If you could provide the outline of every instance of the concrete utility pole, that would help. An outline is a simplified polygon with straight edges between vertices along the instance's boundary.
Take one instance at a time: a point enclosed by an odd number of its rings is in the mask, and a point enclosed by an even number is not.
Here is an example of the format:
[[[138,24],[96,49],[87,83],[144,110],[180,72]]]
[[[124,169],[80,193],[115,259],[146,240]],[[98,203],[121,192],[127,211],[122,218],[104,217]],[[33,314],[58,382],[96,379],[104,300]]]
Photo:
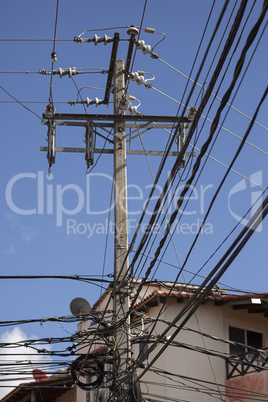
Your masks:
[[[100,101],[99,99],[74,102],[88,105],[97,104],[108,105],[113,84],[113,115],[107,114],[73,114],[55,113],[55,109],[52,104],[47,105],[44,112],[42,123],[48,126],[47,135],[48,147],[41,147],[41,150],[47,152],[49,170],[55,162],[55,153],[59,152],[84,153],[87,169],[94,164],[94,153],[113,154],[114,160],[114,226],[115,230],[114,247],[114,278],[113,301],[113,326],[115,330],[111,335],[113,339],[113,372],[108,374],[106,378],[110,384],[112,374],[112,384],[110,391],[109,402],[122,401],[122,395],[126,395],[133,378],[126,381],[124,377],[129,373],[131,362],[130,323],[130,317],[125,321],[126,315],[129,311],[131,285],[128,273],[128,224],[126,154],[159,156],[166,155],[177,157],[181,153],[185,138],[185,132],[194,117],[193,111],[185,117],[181,116],[147,116],[140,113],[134,113],[125,114],[125,110],[131,108],[131,103],[125,92],[125,79],[129,76],[129,72],[135,39],[138,32],[137,28],[133,27],[128,30],[130,38],[125,65],[123,60],[117,60],[117,53],[119,41],[119,33],[114,34],[111,56],[104,99]],[[177,140],[178,146],[177,151],[149,150],[126,150],[126,143],[149,130],[166,129],[172,130],[176,124],[181,124]],[[57,125],[64,126],[79,127],[85,129],[86,148],[56,147],[56,129]],[[94,148],[94,134],[106,139],[109,143],[113,143],[114,148]],[[142,397],[138,386],[127,395],[126,402],[140,402]],[[91,396],[91,390],[95,390],[90,381],[85,384],[80,383],[79,387],[90,392],[83,394],[79,394],[78,400],[84,400]],[[106,138],[100,130],[107,132],[107,127],[114,127],[113,140]],[[185,156],[196,156],[191,152],[185,152],[181,159],[180,167],[184,168]],[[82,368],[87,362],[91,364],[92,355],[88,354],[82,364]],[[84,324],[86,329],[88,324],[81,322],[81,329]],[[125,128],[130,130],[126,135]],[[81,372],[79,368],[77,376]]]
[[[131,363],[131,358],[130,351],[131,347],[129,339],[130,320],[123,325],[117,327],[117,323],[124,319],[126,313],[128,312],[130,303],[129,296],[129,290],[126,286],[120,287],[122,280],[126,279],[128,268],[128,259],[126,256],[128,249],[128,222],[127,199],[127,181],[126,158],[125,122],[121,121],[115,120],[114,125],[114,224],[115,229],[114,248],[114,278],[115,284],[114,307],[114,325],[116,326],[115,335],[116,348],[114,359],[114,369],[116,393],[118,393],[118,384],[116,384],[116,378],[120,379]],[[114,86],[113,85],[114,115],[116,116],[125,114],[122,108],[124,101],[125,80],[124,67],[124,60],[116,60],[115,63]],[[118,360],[118,353],[121,358]]]

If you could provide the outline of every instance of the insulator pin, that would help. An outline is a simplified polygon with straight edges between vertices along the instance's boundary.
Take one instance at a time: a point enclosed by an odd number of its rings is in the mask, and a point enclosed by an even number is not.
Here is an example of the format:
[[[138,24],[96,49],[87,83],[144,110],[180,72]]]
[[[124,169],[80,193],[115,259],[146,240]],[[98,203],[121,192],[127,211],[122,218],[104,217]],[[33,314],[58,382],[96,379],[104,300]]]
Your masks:
[[[137,85],[140,85],[144,83],[145,81],[145,80],[144,76],[140,75],[138,72],[133,72],[135,73],[130,73],[130,77],[132,81],[136,81]]]
[[[75,69],[77,68],[68,68],[68,70],[67,70],[60,68],[59,67],[59,71],[58,73],[60,76],[61,79],[63,75],[64,76],[68,74],[69,78],[70,78],[74,75],[78,74],[77,70]]]
[[[138,50],[140,50],[141,49],[143,54],[146,54],[150,52],[151,50],[151,46],[149,45],[145,45],[145,41],[143,40],[138,40],[137,42],[136,40],[136,45]]]

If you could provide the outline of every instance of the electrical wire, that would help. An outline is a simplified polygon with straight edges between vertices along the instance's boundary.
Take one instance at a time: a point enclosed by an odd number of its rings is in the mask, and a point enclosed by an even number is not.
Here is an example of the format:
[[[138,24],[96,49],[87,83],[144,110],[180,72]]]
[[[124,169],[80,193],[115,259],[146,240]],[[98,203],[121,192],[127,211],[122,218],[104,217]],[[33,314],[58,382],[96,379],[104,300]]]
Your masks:
[[[142,15],[141,20],[140,27],[142,27],[144,18],[148,0],[145,0]],[[131,66],[130,71],[133,71],[135,61],[137,50],[137,48],[135,48],[135,49]],[[125,84],[125,93],[127,93],[129,85],[129,77],[127,81]],[[140,39],[141,31],[139,31],[137,39],[138,40]]]
[[[231,89],[234,85],[239,74],[242,68],[246,52],[250,45],[253,41],[256,35],[266,12],[265,6],[261,13],[257,22],[251,31],[248,37],[246,44],[243,49],[240,56],[238,63],[237,63],[232,83],[227,91],[225,97],[224,95],[225,102],[228,101],[228,97],[229,97],[231,93]],[[254,116],[254,118],[259,109],[267,94],[267,87],[266,90],[258,106]],[[217,122],[219,118],[219,114],[220,112],[218,111],[214,120],[214,122]],[[202,149],[205,150],[206,146],[207,145],[203,145]],[[253,231],[252,230],[250,234],[247,238],[247,239],[251,236]],[[256,226],[258,222],[259,222],[261,218],[259,218],[260,219],[256,222]],[[249,133],[251,127],[249,127],[248,132]],[[165,233],[165,238],[167,234],[167,230]],[[157,256],[157,251],[155,254],[156,258]],[[221,107],[219,110],[221,110],[223,108]],[[267,5],[266,3],[266,7],[267,9]],[[172,221],[172,217],[171,220],[169,221]],[[215,128],[215,123],[214,126]],[[161,246],[161,241],[160,244]]]
[[[211,364],[211,361],[210,364],[211,365],[212,371],[214,375],[215,381],[216,379],[215,374],[213,370],[213,368]],[[144,297],[145,297],[145,296],[144,295]],[[197,317],[196,316],[196,318],[197,318]],[[204,343],[204,340],[203,341]],[[220,392],[219,391],[219,393],[220,393]],[[221,399],[222,399],[222,398],[221,397]]]
[[[219,114],[223,108],[223,104],[226,104],[226,100],[230,96],[232,88],[234,87],[236,80],[242,68],[243,63],[239,61],[237,64],[232,82],[223,99],[225,99],[225,102],[223,102],[218,112],[218,116],[214,118],[210,135],[211,136],[213,129],[214,124],[214,132],[219,119]],[[170,224],[165,231],[165,235],[163,239],[166,239],[169,229],[177,214],[182,203],[184,195],[190,186],[192,181],[193,176],[200,164],[198,157],[193,169],[192,177],[187,182],[179,198],[179,202],[176,210],[172,215],[170,220]],[[243,60],[246,49],[251,45],[247,42],[241,56],[239,60]],[[233,164],[241,150],[244,143],[241,143],[235,158],[232,164]],[[202,147],[203,153],[205,150],[208,146],[209,138]],[[157,259],[159,252],[159,248],[155,255]],[[220,184],[222,185],[228,173],[227,173],[224,178],[223,182]],[[160,242],[161,247],[162,247],[164,240]],[[251,129],[250,125],[247,135],[248,135]],[[151,263],[148,271],[152,267],[152,263]],[[218,191],[214,198],[215,201]],[[231,164],[230,168],[233,166]],[[207,219],[204,219],[204,223],[205,221]],[[262,21],[262,18],[259,19]],[[199,231],[198,235],[201,232]],[[252,44],[253,38],[251,42]],[[202,226],[203,228],[203,221]],[[256,115],[257,111],[255,114]]]
[[[178,279],[180,274],[183,270],[189,257],[202,229],[203,225],[206,221],[208,215],[217,196],[232,166],[240,153],[243,146],[247,137],[252,129],[254,119],[253,121],[252,119],[249,126],[244,136],[244,140],[240,145],[236,153],[228,170],[224,176],[215,194],[214,195],[203,220],[196,236],[190,248],[178,274],[174,282],[174,286]],[[259,103],[255,112],[254,117],[256,117],[261,106],[266,97],[268,92],[268,88],[267,87],[265,92],[263,96]],[[159,317],[163,309],[165,304],[164,304],[158,314],[158,318]],[[181,201],[182,197],[182,193],[180,197],[179,196],[179,201]],[[181,207],[177,205],[177,211]],[[165,231],[165,235],[164,237],[166,238],[167,233]],[[173,214],[173,215],[176,214],[176,210]],[[170,294],[172,290],[172,288],[169,293]],[[165,299],[167,300],[168,295]],[[198,274],[200,271],[199,269]],[[160,243],[161,245],[161,240]]]
[[[176,103],[177,103],[184,107],[185,105],[179,101],[170,96],[156,88],[152,86],[150,88],[157,92]],[[242,140],[242,138],[236,134],[222,126],[223,125],[218,124],[218,127],[223,130],[235,137],[241,140]],[[268,156],[268,152],[247,141],[246,143],[250,146],[263,153]],[[211,123],[214,122],[206,116],[202,115],[201,116],[202,118],[207,121]],[[263,34],[267,25],[267,24],[266,24],[263,30]],[[268,132],[268,130],[266,127],[262,126],[261,127],[266,129]],[[227,106],[231,107],[227,102],[226,106]],[[165,129],[164,130],[170,133],[171,132]],[[260,125],[255,121],[256,124]],[[187,109],[190,109],[188,106]]]
[[[207,278],[192,297],[185,305],[171,323],[174,324],[182,317],[188,309],[189,312],[178,327],[169,338],[166,342],[164,346],[160,349],[152,360],[142,372],[139,376],[137,382],[149,369],[162,354],[178,334],[182,328],[204,300],[213,287],[229,266],[234,259],[242,249],[250,238],[256,229],[268,213],[268,196],[253,216],[248,226],[243,229],[231,247],[227,251],[224,256],[210,273]],[[147,356],[155,349],[159,342],[157,339],[145,354]],[[163,339],[171,327],[167,327],[167,329],[163,331],[159,339]],[[216,273],[224,261],[228,257],[229,257],[226,262],[217,274]],[[206,284],[210,281],[209,285]],[[212,278],[216,274],[215,278]],[[195,298],[196,302],[193,302]]]
[[[249,182],[253,185],[260,188],[261,189],[265,191],[267,191],[267,189],[259,184],[255,182],[246,176],[231,168],[231,169],[229,170],[238,175],[244,179]],[[231,167],[227,165],[217,159],[206,153],[205,155],[212,160],[218,163],[228,169]],[[200,152],[200,149],[195,146],[194,146],[190,144],[191,147],[199,152]]]
[[[105,244],[104,255],[103,262],[102,273],[102,277],[104,277],[105,268],[107,253],[108,242],[109,234],[110,218],[112,207],[113,192],[114,188],[114,180],[113,180],[111,188],[110,202],[108,218],[108,223],[106,237]]]
[[[18,103],[24,108],[35,115],[37,118],[38,116],[38,119],[42,120],[39,115],[24,105],[23,104],[22,102],[21,102],[12,95],[0,85],[0,88],[9,96],[14,99],[16,103]]]
[[[169,378],[167,376],[174,378],[173,381],[177,382],[177,379],[181,378],[182,379],[192,382],[192,383],[197,385],[198,388],[203,387],[207,388],[205,384],[214,386],[215,385],[213,382],[197,378],[190,377],[179,374],[169,372],[165,370],[163,370],[160,368],[154,367],[149,371],[158,374],[162,377],[163,376],[167,378]],[[221,387],[227,391],[246,391],[244,389],[232,386],[225,384],[220,384]],[[247,390],[247,392],[253,396],[256,401],[259,400],[256,398],[261,397],[266,395],[255,391]],[[235,395],[230,395],[229,392],[228,392],[228,396],[231,396],[235,398]],[[238,400],[240,399],[236,399],[234,400]]]
[[[24,104],[47,104],[47,101],[17,101],[19,100],[12,101],[0,100],[0,103],[18,103],[22,106],[24,107],[23,103]],[[68,104],[68,102],[64,101],[54,101],[53,104]],[[5,92],[14,99],[17,99],[11,95],[6,91]],[[25,108],[28,110],[35,114],[35,112],[31,111],[32,110]],[[40,116],[37,115],[38,118],[42,120],[40,117]],[[3,88],[0,85],[0,87],[2,90]]]
[[[217,22],[214,30],[212,35],[212,39],[210,41],[204,56],[200,67],[196,76],[196,80],[197,80],[204,63],[205,60],[208,52],[209,47],[210,48],[212,41],[219,26],[220,20],[221,22],[222,17],[225,12],[228,1],[227,3],[226,1],[222,10],[219,18]],[[188,100],[191,95],[191,92],[190,95],[189,94],[188,98]],[[216,78],[216,74],[213,78],[215,79]],[[211,86],[212,89],[214,84],[212,85]],[[160,166],[159,171],[161,167],[162,166]],[[172,142],[170,145],[171,146]],[[203,105],[204,107],[204,104]],[[143,217],[142,218],[143,220]]]
[[[206,221],[208,214],[215,199],[216,198],[214,198],[211,203],[207,213],[204,220],[201,225],[200,230],[199,230],[197,235],[196,238],[197,239],[199,235],[202,231],[202,229]],[[225,177],[221,183],[221,184],[218,189],[219,190],[223,183],[226,177],[225,175]],[[236,91],[236,94],[241,84],[242,80],[241,81]],[[239,151],[233,161],[234,164],[234,162],[239,153],[241,151]],[[183,273],[183,269],[184,267],[181,267],[181,271],[179,272]],[[164,253],[166,252],[168,245],[167,245],[165,250]],[[193,248],[191,248],[188,254],[189,255],[192,249]],[[244,137],[243,143],[245,143],[245,139]],[[178,280],[178,276],[177,275],[176,281]],[[250,60],[247,67],[248,68],[251,58]],[[244,74],[242,78],[243,80],[245,73]],[[179,222],[177,222],[176,226],[177,226]],[[241,146],[240,150],[241,150],[242,146],[242,143]],[[175,228],[173,231],[174,234],[175,230]],[[204,166],[204,164],[202,168],[203,170]],[[200,177],[200,173],[198,178]],[[197,183],[195,183],[194,188],[196,184]],[[234,98],[236,95],[235,93]],[[198,179],[195,181],[197,182]],[[186,263],[185,261],[184,265],[185,267],[185,262]],[[159,316],[161,313],[160,311]],[[246,70],[245,72],[247,71],[247,68]],[[248,133],[249,135],[249,130]],[[185,206],[184,209],[185,211]],[[214,141],[215,143],[215,140]],[[230,167],[229,168],[230,170]],[[187,261],[187,258],[186,259]],[[159,264],[158,265],[159,267]]]
[[[226,44],[221,57],[218,63],[218,67],[216,68],[211,81],[209,85],[210,91],[205,93],[203,100],[191,125],[189,132],[182,150],[177,159],[178,161],[185,151],[192,136],[199,117],[209,98],[209,92],[211,92],[220,72],[220,66],[222,67],[233,42],[245,9],[245,1],[241,6],[238,12],[240,19],[235,21],[232,32],[226,42]],[[182,203],[184,196],[187,192],[200,164],[201,159],[200,154],[194,165],[191,177],[185,185],[177,204],[177,208],[171,216],[170,221],[165,230],[165,234],[159,244],[159,246],[155,254],[155,259],[158,258],[160,251],[164,244],[173,223],[178,213],[179,208]],[[222,106],[214,119],[214,127],[212,124],[213,132],[211,129],[211,134],[202,148],[203,152],[206,152],[206,149],[211,141],[213,133],[217,126],[223,106]],[[134,255],[131,265],[134,265],[137,258],[142,249],[148,235],[143,237],[143,239],[138,249],[138,253]],[[143,283],[150,274],[155,262],[152,260],[147,270],[143,281],[140,285],[140,290],[141,290]],[[152,223],[155,219],[157,210],[159,210],[159,200],[158,200],[152,217],[148,226],[152,228]],[[177,160],[169,176],[168,182],[171,176],[175,174]],[[132,308],[135,301],[135,296],[132,302]],[[229,90],[229,97],[231,92]],[[165,185],[165,190],[167,186]],[[225,101],[226,103],[226,96]]]
[[[1,37],[0,42],[65,42],[69,41],[73,42],[73,39],[54,39],[56,38],[50,39],[36,39],[32,38],[26,39],[19,38],[14,39],[12,38],[8,38],[4,39],[2,38]]]
[[[188,80],[192,82],[194,81],[186,75],[164,61],[162,59],[158,58],[158,60],[162,62],[175,71],[184,77]],[[251,119],[250,116],[249,116],[235,107],[231,104],[227,104],[227,106],[228,106],[233,110],[250,120]],[[266,127],[262,124],[257,121],[253,122],[265,130],[268,131],[268,128]],[[202,85],[198,83],[195,84],[201,88],[201,89],[206,91],[208,89]],[[211,96],[215,97],[215,98],[220,101],[223,99],[213,93],[211,93]],[[173,100],[171,97],[169,98]],[[163,94],[166,96],[164,93]]]
[[[208,51],[210,47],[218,28],[222,18],[226,10],[226,9],[228,2],[229,1],[226,1],[222,9],[219,17],[217,22],[216,23],[211,39],[209,43],[206,51],[199,69],[197,74],[196,76],[196,80],[194,81],[197,81],[208,53]],[[214,75],[210,88],[209,87],[210,91],[213,87],[216,80],[217,74],[220,72],[218,71]],[[190,98],[191,94],[193,91],[193,85],[192,90],[188,96],[188,101]],[[132,243],[133,244],[135,240],[135,235],[137,234],[137,230],[133,238]],[[159,169],[158,173],[161,172],[161,167],[164,165],[162,164]],[[144,215],[143,214],[140,221],[142,220]],[[203,101],[203,106],[204,108],[205,104]],[[185,150],[187,146],[187,144],[186,143]],[[143,209],[146,210],[147,204],[146,207]],[[150,198],[152,193],[151,191]],[[171,142],[170,147],[172,144]],[[221,63],[222,65],[222,60]]]
[[[53,49],[52,53],[53,54],[51,55],[55,54],[56,38],[57,24],[58,20],[58,16],[59,0],[57,0],[56,9],[55,23],[54,32]],[[53,74],[51,74],[50,85],[49,100],[49,104],[52,104],[53,106],[52,86],[52,82]],[[51,70],[52,72],[53,70],[54,60],[52,55],[52,61]]]

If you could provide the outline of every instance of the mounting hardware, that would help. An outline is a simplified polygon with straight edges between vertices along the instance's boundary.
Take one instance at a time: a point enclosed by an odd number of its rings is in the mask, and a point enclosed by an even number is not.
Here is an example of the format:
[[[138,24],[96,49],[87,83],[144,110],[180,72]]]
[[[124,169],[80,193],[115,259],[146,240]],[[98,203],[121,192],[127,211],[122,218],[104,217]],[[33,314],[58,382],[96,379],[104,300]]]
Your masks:
[[[57,54],[54,50],[51,54],[51,59],[53,63],[57,61]]]
[[[193,121],[195,117],[197,110],[195,107],[190,107],[187,113],[186,117],[191,121]]]
[[[131,105],[128,99],[124,94],[119,103],[119,110],[124,111],[128,110]]]
[[[143,30],[147,33],[151,33],[151,34],[155,33],[155,28],[152,28],[148,27]]]
[[[49,165],[49,169],[51,169],[52,164],[56,163],[55,162],[55,141],[56,137],[55,122],[51,119],[49,119],[48,122],[48,130],[47,134],[48,148],[47,157]]]
[[[136,27],[137,26],[132,25],[128,28],[127,33],[127,34],[131,36],[132,35],[134,35],[132,34],[136,35],[140,32],[139,31]]]
[[[49,119],[53,117],[55,115],[56,109],[53,105],[52,103],[48,103],[50,104],[46,105],[44,112],[45,117],[47,117]]]
[[[83,39],[81,37],[77,36],[75,36],[73,40],[74,41],[78,43],[82,43],[83,41]]]
[[[178,135],[176,139],[177,144],[177,148],[178,154],[182,151],[183,146],[185,142],[186,136],[186,125],[185,123],[181,123],[179,127],[179,130]],[[185,153],[184,153],[181,160],[179,167],[181,168],[185,168]]]
[[[93,123],[92,121],[88,121],[87,123],[85,136],[86,148],[85,160],[86,160],[87,168],[88,170],[90,165],[93,165],[94,159],[93,139]]]

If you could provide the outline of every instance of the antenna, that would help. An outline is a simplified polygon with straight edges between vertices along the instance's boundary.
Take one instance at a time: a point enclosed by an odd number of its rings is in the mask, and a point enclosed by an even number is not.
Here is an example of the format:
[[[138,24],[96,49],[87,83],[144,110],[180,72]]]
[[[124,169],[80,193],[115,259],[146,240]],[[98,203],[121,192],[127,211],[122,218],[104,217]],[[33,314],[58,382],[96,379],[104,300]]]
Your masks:
[[[91,311],[91,307],[87,300],[86,300],[83,298],[78,297],[78,298],[73,299],[70,304],[70,309],[73,315],[78,316],[85,315],[89,315]]]

